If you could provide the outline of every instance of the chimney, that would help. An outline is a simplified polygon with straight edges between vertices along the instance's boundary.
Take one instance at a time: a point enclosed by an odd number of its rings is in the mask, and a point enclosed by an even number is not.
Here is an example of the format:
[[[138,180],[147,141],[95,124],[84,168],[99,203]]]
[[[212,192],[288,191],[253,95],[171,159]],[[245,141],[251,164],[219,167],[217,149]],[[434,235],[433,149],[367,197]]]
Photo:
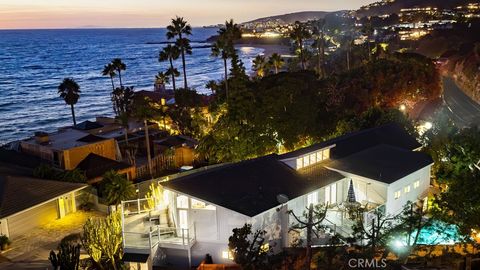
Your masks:
[[[35,132],[34,135],[36,142],[40,144],[45,144],[49,142],[49,137],[48,133],[44,132]]]

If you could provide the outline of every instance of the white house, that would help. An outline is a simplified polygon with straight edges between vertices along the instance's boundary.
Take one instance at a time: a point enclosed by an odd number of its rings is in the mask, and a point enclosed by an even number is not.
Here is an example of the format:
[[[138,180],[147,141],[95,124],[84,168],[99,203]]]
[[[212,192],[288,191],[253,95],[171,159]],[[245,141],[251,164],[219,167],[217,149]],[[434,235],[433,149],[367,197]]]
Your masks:
[[[65,216],[76,211],[77,207],[77,202],[76,198],[87,185],[83,184],[38,179],[22,176],[0,175],[0,234],[5,235],[14,240],[26,236],[33,229]]]
[[[231,263],[228,247],[228,239],[234,229],[249,223],[256,229],[264,229],[271,246],[278,251],[304,235],[289,232],[293,219],[286,211],[291,210],[300,216],[309,204],[329,204],[329,212],[323,224],[329,228],[324,236],[316,240],[319,244],[329,237],[328,233],[336,233],[346,236],[350,235],[352,222],[348,219],[345,209],[345,203],[355,201],[372,209],[379,208],[392,215],[399,213],[407,201],[423,200],[430,185],[430,169],[433,161],[429,156],[417,151],[421,145],[401,128],[395,125],[387,125],[350,134],[282,155],[274,154],[250,160],[198,169],[173,178],[157,180],[165,189],[162,201],[156,203],[156,210],[149,210],[147,199],[122,203],[125,255],[124,260],[139,269],[148,269],[153,265],[169,264],[181,267],[196,265],[209,253],[217,263]]]

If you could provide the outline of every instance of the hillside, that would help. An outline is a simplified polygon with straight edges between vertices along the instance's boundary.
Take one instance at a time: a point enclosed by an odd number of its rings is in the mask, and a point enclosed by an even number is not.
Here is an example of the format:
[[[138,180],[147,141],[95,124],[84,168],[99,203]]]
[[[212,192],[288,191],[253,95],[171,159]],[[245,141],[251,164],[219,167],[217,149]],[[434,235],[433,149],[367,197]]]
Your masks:
[[[389,1],[379,1],[363,7],[356,11],[357,18],[358,17],[373,16],[377,16],[385,14],[399,13],[401,9],[405,8],[422,7],[435,7],[447,9],[450,9],[460,5],[466,4],[472,2],[471,0],[412,0],[391,0]]]
[[[253,23],[258,23],[262,22],[279,20],[283,22],[284,23],[290,24],[296,22],[294,21],[299,21],[304,22],[310,20],[320,19],[325,17],[328,13],[329,14],[333,12],[317,11],[307,11],[303,12],[299,12],[280,15],[265,17],[242,23],[242,24]]]

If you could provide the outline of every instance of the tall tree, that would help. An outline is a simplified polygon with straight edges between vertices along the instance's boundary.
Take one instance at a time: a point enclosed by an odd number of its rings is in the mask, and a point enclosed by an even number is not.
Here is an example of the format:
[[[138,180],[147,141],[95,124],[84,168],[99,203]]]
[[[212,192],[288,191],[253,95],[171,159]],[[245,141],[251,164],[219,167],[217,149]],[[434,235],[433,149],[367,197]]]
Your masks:
[[[171,20],[171,24],[167,27],[167,31],[166,35],[169,40],[177,37],[175,44],[179,49],[181,54],[184,80],[184,88],[187,89],[188,85],[186,71],[185,54],[192,54],[192,49],[190,45],[190,41],[187,37],[192,34],[192,30],[191,26],[182,17],[177,17]]]
[[[65,78],[62,83],[58,86],[58,92],[60,96],[64,100],[67,105],[70,105],[71,109],[72,117],[74,126],[76,126],[76,120],[75,115],[74,106],[78,101],[80,97],[80,87],[74,79],[70,78]]]
[[[247,270],[264,269],[271,269],[271,265],[269,265],[269,255],[272,247],[264,245],[267,243],[265,236],[266,232],[262,230],[252,231],[252,224],[246,224],[241,228],[232,229],[233,235],[229,237],[229,241],[228,246],[232,253],[235,263],[241,265],[243,269]]]
[[[212,47],[212,56],[222,58],[224,65],[224,74],[226,96],[228,100],[228,73],[227,60],[232,57],[235,52],[234,44],[235,40],[241,39],[241,31],[237,24],[232,20],[225,22],[225,27],[219,29],[218,34],[218,38]]]
[[[150,141],[149,134],[148,121],[154,118],[157,114],[157,110],[154,104],[149,98],[145,97],[144,99],[140,99],[136,101],[134,115],[140,119],[144,122],[146,150],[147,154],[147,159],[150,176],[153,177],[153,172],[151,156]]]
[[[116,71],[118,72],[119,78],[120,87],[123,87],[121,72],[126,70],[127,67],[125,63],[119,58],[116,58],[112,60],[111,64]]]
[[[326,78],[325,63],[325,20],[323,19],[319,19],[313,28],[313,32],[314,42],[312,45],[316,51],[317,53],[317,70],[319,78]]]
[[[311,38],[311,34],[309,30],[307,29],[305,25],[300,22],[296,21],[293,27],[293,28],[290,33],[290,37],[295,43],[298,54],[299,54],[302,67],[303,70],[306,70],[306,64],[305,45],[304,47],[305,40]]]
[[[171,76],[173,90],[175,91],[176,89],[176,84],[175,77],[177,77],[180,75],[177,69],[174,67],[173,62],[174,60],[178,59],[180,55],[180,51],[178,47],[170,44],[163,48],[163,49],[159,54],[159,61],[161,62],[165,61],[169,61],[170,66],[165,74]]]
[[[113,78],[116,76],[116,69],[112,63],[107,63],[109,64],[105,65],[103,70],[102,73],[103,76],[109,76],[111,80],[112,87],[112,91],[116,90],[115,89],[115,86]]]
[[[275,72],[275,74],[278,74],[279,70],[280,69],[284,66],[285,62],[279,53],[275,53],[270,56],[269,61],[270,65],[274,68]]]

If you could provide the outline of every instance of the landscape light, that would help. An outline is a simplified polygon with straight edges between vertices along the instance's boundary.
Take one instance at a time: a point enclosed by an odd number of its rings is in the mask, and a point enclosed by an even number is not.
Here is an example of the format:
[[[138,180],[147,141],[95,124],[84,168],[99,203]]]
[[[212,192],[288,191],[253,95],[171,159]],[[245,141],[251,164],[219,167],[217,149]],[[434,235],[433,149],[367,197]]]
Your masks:
[[[399,109],[402,111],[406,111],[406,107],[403,103],[402,105],[400,105]]]
[[[434,125],[430,122],[426,122],[424,125],[424,126],[426,130],[430,130],[433,126]]]

